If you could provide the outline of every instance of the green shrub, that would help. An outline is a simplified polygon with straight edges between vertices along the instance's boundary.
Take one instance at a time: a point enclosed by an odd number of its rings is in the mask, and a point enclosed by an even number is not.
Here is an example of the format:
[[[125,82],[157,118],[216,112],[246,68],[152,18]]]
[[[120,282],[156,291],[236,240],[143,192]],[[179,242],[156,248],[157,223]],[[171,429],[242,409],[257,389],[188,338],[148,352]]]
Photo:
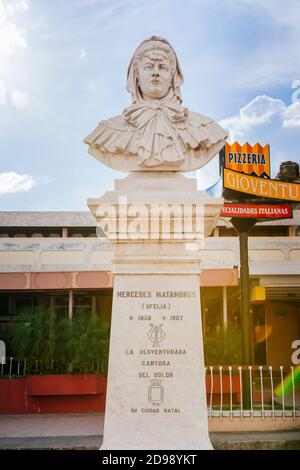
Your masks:
[[[94,317],[84,312],[77,313],[72,320],[64,319],[59,322],[59,327],[57,335],[57,356],[62,360],[69,363],[69,372],[79,371],[83,372],[89,370],[93,362],[97,362],[102,361],[107,362],[108,358],[109,342],[109,334],[110,326],[108,322],[105,322],[98,317]]]
[[[108,322],[86,312],[78,312],[72,320],[56,318],[54,312],[40,308],[31,313],[24,311],[18,316],[18,320],[10,330],[9,341],[15,359],[27,361],[27,372],[36,372],[41,373],[41,368],[39,364],[43,364],[43,372],[55,373],[59,372],[76,373],[86,373],[97,370],[101,372],[100,363],[107,364],[108,358],[110,326]]]
[[[241,333],[240,329],[227,328],[226,334],[224,331],[211,333],[206,336],[204,340],[204,349],[205,365],[237,365],[242,363],[242,346]]]
[[[24,358],[44,360],[50,356],[53,351],[53,345],[50,340],[50,311],[39,308],[32,313],[26,310],[25,310],[18,315],[18,320],[10,330],[9,341],[13,352],[13,356],[17,359],[22,359]]]

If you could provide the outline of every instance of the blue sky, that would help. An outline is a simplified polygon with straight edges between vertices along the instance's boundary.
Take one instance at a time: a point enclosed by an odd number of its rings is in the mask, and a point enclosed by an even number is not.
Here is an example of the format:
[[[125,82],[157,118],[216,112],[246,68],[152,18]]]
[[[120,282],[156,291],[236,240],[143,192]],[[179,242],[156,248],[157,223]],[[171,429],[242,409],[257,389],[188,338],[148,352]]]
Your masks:
[[[86,198],[99,196],[113,187],[114,178],[122,176],[107,168],[87,153],[87,146],[81,141],[101,120],[121,113],[131,100],[124,87],[128,64],[135,49],[141,41],[154,34],[166,37],[177,51],[186,82],[182,88],[183,104],[194,111],[210,116],[230,130],[230,139],[271,144],[271,171],[275,175],[280,162],[286,160],[300,160],[300,0],[50,0],[0,0],[0,210],[87,210]],[[207,187],[218,178],[218,161],[216,157],[212,162],[197,173],[200,188]]]

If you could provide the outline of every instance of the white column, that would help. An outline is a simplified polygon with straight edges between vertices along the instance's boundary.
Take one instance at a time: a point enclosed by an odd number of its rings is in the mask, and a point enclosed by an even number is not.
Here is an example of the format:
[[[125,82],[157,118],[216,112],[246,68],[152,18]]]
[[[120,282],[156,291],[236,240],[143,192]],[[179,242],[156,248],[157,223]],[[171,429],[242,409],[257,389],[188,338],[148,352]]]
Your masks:
[[[96,301],[97,299],[95,295],[93,295],[92,298],[92,315],[93,317],[96,316],[97,312],[97,305]]]
[[[70,290],[69,293],[69,303],[68,308],[69,306],[68,311],[69,319],[72,320],[73,316],[73,290]]]
[[[228,317],[227,300],[227,286],[223,286],[223,323],[223,328],[225,333],[227,331],[228,321]]]

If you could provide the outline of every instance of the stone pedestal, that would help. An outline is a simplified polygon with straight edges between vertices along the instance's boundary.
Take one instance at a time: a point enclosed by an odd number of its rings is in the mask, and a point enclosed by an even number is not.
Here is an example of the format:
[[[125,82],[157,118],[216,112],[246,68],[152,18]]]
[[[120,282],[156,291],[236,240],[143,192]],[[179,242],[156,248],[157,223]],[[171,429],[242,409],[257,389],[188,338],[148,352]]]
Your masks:
[[[108,237],[112,241],[114,284],[107,395],[103,449],[212,449],[208,433],[200,299],[199,276],[202,267],[198,249],[204,237],[209,235],[214,227],[223,203],[223,199],[215,199],[196,189],[196,181],[177,173],[148,173],[131,173],[127,178],[115,181],[115,190],[98,199],[88,199],[88,205]]]

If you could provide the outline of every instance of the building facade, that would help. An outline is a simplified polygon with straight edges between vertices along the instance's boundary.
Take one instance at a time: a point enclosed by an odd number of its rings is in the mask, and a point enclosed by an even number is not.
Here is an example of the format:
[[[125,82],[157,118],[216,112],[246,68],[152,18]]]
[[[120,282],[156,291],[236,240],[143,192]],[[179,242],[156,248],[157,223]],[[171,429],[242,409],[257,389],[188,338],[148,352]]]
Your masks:
[[[110,244],[96,224],[92,215],[88,212],[0,212],[0,317],[2,336],[7,326],[18,320],[18,314],[25,308],[33,311],[37,306],[53,309],[59,315],[71,318],[79,311],[85,311],[89,314],[110,317],[112,304],[113,276],[111,269],[112,250]],[[293,343],[300,338],[300,210],[295,210],[293,219],[260,223],[249,233],[249,255],[252,334],[252,363],[287,368],[292,365]],[[199,280],[201,295],[204,338],[212,334],[238,330],[240,324],[239,263],[239,240],[228,219],[220,219],[211,236],[206,239],[200,249],[202,253],[202,270]]]

